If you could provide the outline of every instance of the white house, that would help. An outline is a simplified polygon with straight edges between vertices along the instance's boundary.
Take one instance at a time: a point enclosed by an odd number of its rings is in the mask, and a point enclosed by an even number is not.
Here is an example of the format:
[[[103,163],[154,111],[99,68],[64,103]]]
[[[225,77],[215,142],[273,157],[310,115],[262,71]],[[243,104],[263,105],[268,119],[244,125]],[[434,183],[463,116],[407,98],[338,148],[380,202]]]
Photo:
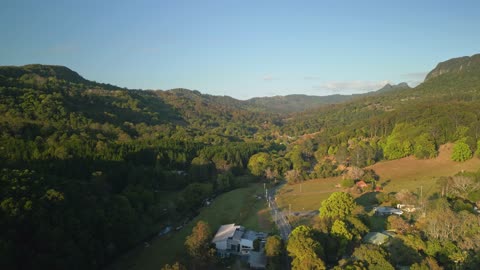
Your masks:
[[[215,236],[212,241],[213,244],[215,244],[217,251],[220,256],[228,256],[231,254],[249,254],[250,251],[253,250],[253,243],[256,239],[265,240],[268,234],[246,230],[243,226],[232,224],[227,224],[221,226],[218,230]]]

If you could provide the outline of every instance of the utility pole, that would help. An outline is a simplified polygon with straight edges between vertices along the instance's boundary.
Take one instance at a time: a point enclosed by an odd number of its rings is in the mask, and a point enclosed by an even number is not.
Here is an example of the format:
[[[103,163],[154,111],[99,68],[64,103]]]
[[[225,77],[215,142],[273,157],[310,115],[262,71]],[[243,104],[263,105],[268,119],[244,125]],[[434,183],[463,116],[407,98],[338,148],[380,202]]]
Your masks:
[[[423,217],[427,216],[426,215],[425,205],[423,199],[423,186],[420,187],[421,191],[420,198],[421,206],[423,213]]]
[[[291,216],[291,204],[289,204],[289,216]]]

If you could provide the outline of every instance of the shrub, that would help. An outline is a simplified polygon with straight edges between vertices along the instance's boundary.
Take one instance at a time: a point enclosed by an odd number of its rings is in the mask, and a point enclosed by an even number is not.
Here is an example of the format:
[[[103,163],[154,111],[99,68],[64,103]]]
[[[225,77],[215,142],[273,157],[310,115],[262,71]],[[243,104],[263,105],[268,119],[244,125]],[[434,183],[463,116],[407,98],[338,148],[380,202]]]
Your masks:
[[[354,184],[355,184],[353,179],[347,178],[343,179],[341,182],[341,186],[345,188],[349,188],[354,186]]]

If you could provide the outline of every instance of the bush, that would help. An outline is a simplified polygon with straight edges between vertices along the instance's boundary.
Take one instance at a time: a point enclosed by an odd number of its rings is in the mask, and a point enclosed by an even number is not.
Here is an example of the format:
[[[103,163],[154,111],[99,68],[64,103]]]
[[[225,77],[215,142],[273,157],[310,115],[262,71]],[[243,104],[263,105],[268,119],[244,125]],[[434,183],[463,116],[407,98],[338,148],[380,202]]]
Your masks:
[[[451,159],[458,162],[462,162],[472,158],[472,152],[469,146],[465,141],[466,140],[460,140],[456,142],[454,146],[452,155]]]
[[[463,211],[465,210],[471,212],[473,212],[473,206],[467,203],[466,203],[459,199],[458,199],[454,202],[453,207],[454,211],[457,212]]]
[[[433,139],[428,136],[428,135],[424,133],[415,139],[414,154],[417,159],[426,159],[435,157],[437,154],[436,147]]]
[[[341,182],[341,186],[345,188],[349,188],[354,186],[354,184],[355,184],[353,179],[347,178],[343,179]]]

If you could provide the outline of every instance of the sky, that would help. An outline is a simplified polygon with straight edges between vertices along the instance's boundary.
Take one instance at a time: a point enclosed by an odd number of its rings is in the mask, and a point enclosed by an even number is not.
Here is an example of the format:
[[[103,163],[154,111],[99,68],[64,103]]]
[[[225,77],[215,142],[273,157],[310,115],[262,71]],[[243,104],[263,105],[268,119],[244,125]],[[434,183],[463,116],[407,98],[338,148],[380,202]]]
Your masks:
[[[480,1],[418,1],[368,1],[338,1],[226,0],[210,1],[206,0],[102,1],[1,0],[0,9],[0,65],[50,64],[67,66],[87,79],[134,89],[159,89],[186,88],[214,95],[226,95],[241,99],[254,97],[295,94],[322,95],[360,93],[379,89],[387,83],[406,82],[413,86],[423,81],[425,76],[437,63],[451,58],[480,53]]]

